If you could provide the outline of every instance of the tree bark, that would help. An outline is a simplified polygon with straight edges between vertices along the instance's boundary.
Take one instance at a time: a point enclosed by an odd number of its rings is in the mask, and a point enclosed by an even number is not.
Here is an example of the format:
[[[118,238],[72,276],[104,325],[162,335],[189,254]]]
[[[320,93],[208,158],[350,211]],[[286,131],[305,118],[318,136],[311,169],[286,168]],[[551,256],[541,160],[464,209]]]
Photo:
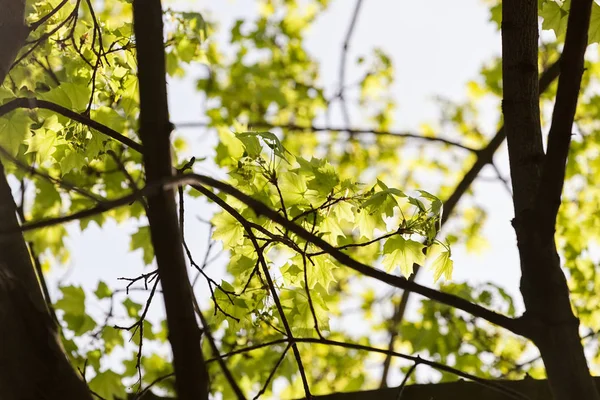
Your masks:
[[[425,384],[407,385],[402,392],[401,400],[427,400],[431,399],[438,400],[509,400],[513,397],[477,383],[465,381],[458,381],[447,383]],[[516,381],[488,381],[490,382],[499,383],[506,388],[519,393],[523,399],[536,400],[547,400],[552,398],[552,393],[547,380],[537,380],[530,378]],[[393,388],[383,388],[374,390],[313,396],[313,400],[397,400],[401,388],[395,387]],[[600,378],[595,380],[596,387],[600,388]],[[580,399],[574,396],[569,398],[573,400]]]
[[[64,399],[80,400],[92,399],[85,384],[71,366],[64,352],[45,303],[30,255],[19,226],[17,218],[17,209],[1,161],[0,164],[0,293],[0,398],[5,400]],[[28,33],[24,20],[25,3],[20,0],[0,0],[0,82],[4,80],[18,52],[23,45]]]
[[[192,294],[182,247],[182,240],[177,216],[174,190],[164,190],[159,193],[148,197],[148,217],[150,225],[151,237],[157,261],[165,305],[169,338],[173,351],[176,388],[180,400],[197,400],[208,399],[208,375],[201,348],[201,333],[196,320],[192,300]],[[140,92],[140,135],[143,145],[143,158],[147,182],[156,182],[172,175],[173,170],[170,152],[170,136],[172,125],[169,120],[166,86],[166,73],[163,36],[162,8],[160,0],[133,0],[134,28],[139,69],[138,73]]]
[[[565,143],[562,173],[554,177],[559,190],[554,190],[554,196],[539,196],[547,188],[542,184],[542,176],[548,172],[548,165],[559,161],[550,159],[543,151],[540,121],[538,75],[538,0],[503,0],[502,23],[503,72],[503,109],[508,145],[515,213],[513,223],[516,233],[522,273],[521,288],[526,310],[523,320],[528,323],[529,328],[526,334],[540,350],[554,398],[558,400],[576,399],[587,400],[596,400],[600,398],[589,372],[579,334],[579,320],[573,315],[566,278],[562,270],[554,239],[554,225],[564,178],[564,165],[569,142]],[[553,117],[553,127],[557,124],[566,128],[569,138],[581,76],[574,73],[572,63],[583,66],[583,53],[587,44],[587,32],[592,0],[573,0],[570,12],[567,37],[561,63],[558,94],[576,86],[575,94],[570,93],[571,104],[565,104],[572,112],[570,119],[557,121]],[[587,22],[585,16],[587,6]]]
[[[477,158],[471,168],[467,171],[448,198],[443,201],[444,206],[441,221],[442,228],[452,215],[459,202],[485,166],[493,162],[493,157],[500,146],[506,138],[506,133],[503,125],[484,148],[478,153]],[[393,350],[394,345],[399,333],[399,328],[404,316],[411,295],[411,291],[404,291],[391,319],[388,331],[390,334],[388,350]],[[539,90],[542,94],[554,82],[559,75],[560,71],[560,60],[551,65],[540,77],[539,84]],[[381,389],[387,387],[387,379],[392,359],[392,356],[387,355],[383,364],[383,370],[380,385]],[[413,264],[413,274],[408,278],[414,282],[422,267],[417,264]]]

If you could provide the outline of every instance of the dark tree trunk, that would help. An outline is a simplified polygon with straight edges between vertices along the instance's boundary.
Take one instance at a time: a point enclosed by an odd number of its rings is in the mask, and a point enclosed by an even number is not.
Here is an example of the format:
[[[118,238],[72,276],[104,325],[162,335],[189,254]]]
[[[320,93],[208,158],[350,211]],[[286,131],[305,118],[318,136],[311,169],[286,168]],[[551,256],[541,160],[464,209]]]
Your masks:
[[[92,399],[85,384],[70,365],[60,343],[56,330],[46,306],[28,249],[21,233],[17,217],[17,209],[1,163],[0,165],[0,399],[5,400],[55,399],[78,400]],[[18,52],[23,45],[29,30],[24,24],[24,1],[16,0],[0,0],[0,82],[4,80]]]
[[[208,399],[208,375],[200,344],[201,334],[194,313],[191,288],[188,277],[182,246],[182,240],[176,212],[175,193],[173,189],[162,191],[148,198],[148,213],[152,242],[156,256],[165,304],[169,338],[173,351],[177,393],[180,400],[197,400]],[[173,169],[170,152],[170,135],[172,126],[169,120],[166,87],[166,73],[163,37],[162,9],[160,0],[133,0],[134,28],[139,69],[138,74],[140,90],[140,134],[143,145],[144,165],[148,182],[158,182],[172,175]]]
[[[515,211],[514,227],[516,232],[522,272],[521,285],[526,311],[523,320],[528,326],[527,336],[538,346],[543,359],[555,400],[579,399],[584,400],[596,400],[600,398],[589,372],[578,331],[579,322],[572,312],[567,284],[554,241],[554,229],[564,178],[564,169],[583,66],[583,55],[587,41],[591,0],[574,0],[570,11],[567,37],[561,63],[561,75],[549,142],[549,149],[557,145],[562,146],[555,156],[550,150],[544,155],[540,123],[538,75],[538,0],[504,0],[502,22],[503,72],[503,112],[508,145]],[[565,131],[568,139],[564,141]],[[555,168],[562,163],[562,168]]]

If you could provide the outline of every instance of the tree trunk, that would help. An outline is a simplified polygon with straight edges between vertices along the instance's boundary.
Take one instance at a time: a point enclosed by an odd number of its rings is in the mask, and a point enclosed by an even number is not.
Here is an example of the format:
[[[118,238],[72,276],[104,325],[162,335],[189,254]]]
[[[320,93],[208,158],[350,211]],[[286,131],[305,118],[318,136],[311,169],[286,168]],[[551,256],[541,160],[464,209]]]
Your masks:
[[[17,220],[17,209],[1,163],[0,164],[0,293],[0,398],[4,400],[67,399],[80,400],[91,399],[91,395],[84,383],[70,365],[61,345],[44,300],[31,258]],[[24,25],[24,0],[0,0],[0,82],[4,80],[18,52],[23,45],[29,29]]]
[[[570,11],[567,37],[561,63],[558,94],[551,130],[561,128],[567,132],[550,133],[549,148],[557,143],[555,136],[567,135],[567,142],[560,138],[559,157],[544,154],[540,122],[538,75],[538,0],[503,0],[502,22],[503,76],[503,109],[507,139],[514,197],[515,215],[513,223],[516,233],[522,271],[521,288],[526,309],[523,319],[528,325],[527,336],[538,346],[545,365],[551,389],[556,400],[596,400],[600,398],[589,372],[578,331],[579,321],[573,314],[569,297],[569,291],[554,241],[554,228],[564,177],[564,169],[583,66],[583,55],[587,41],[591,0],[574,0]],[[561,106],[573,112],[564,114]],[[552,179],[548,178],[549,171],[554,172]],[[555,169],[562,162],[562,168]]]
[[[165,305],[169,338],[172,347],[176,380],[176,391],[180,400],[197,400],[208,399],[208,375],[201,348],[201,333],[196,320],[192,299],[192,293],[183,252],[180,228],[178,223],[174,190],[170,189],[148,197],[148,216],[153,247],[155,252]],[[160,0],[133,0],[134,28],[139,69],[138,74],[140,93],[140,135],[143,145],[143,160],[147,182],[158,182],[172,175],[173,171],[170,150],[170,136],[172,126],[169,120],[166,86],[166,70],[163,37],[163,14]]]

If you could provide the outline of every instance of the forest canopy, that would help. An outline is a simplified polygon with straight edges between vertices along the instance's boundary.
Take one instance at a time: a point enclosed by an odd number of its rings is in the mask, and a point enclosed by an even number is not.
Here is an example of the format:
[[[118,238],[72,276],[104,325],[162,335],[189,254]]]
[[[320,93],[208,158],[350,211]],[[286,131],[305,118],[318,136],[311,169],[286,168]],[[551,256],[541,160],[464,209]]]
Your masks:
[[[398,79],[428,79],[397,75],[393,57],[373,39],[373,52],[350,58],[354,31],[367,2],[348,2],[350,19],[341,24],[337,82],[324,82],[320,60],[309,51],[310,30],[335,2],[326,0],[256,0],[258,12],[223,27],[204,6],[147,0],[62,0],[36,1],[0,0],[0,126],[0,338],[8,338],[0,350],[0,397],[8,400],[28,398],[113,399],[292,398],[512,398],[599,399],[594,376],[600,366],[599,333],[600,184],[599,66],[600,6],[591,0],[486,0],[489,22],[502,36],[502,49],[466,83],[463,97],[438,101],[439,119],[424,121],[418,130],[403,130],[392,89]],[[520,256],[521,286],[507,289],[499,282],[456,279],[454,251],[473,257],[488,250],[488,217],[495,212],[490,195],[472,187],[488,177],[506,192],[504,202],[514,209],[514,235],[506,240]],[[122,260],[120,279],[100,278],[91,290],[80,282],[48,280],[69,266],[72,236],[127,231],[131,258]],[[191,85],[203,102],[192,105],[194,121],[173,121],[168,106],[177,93],[172,83]],[[97,255],[113,251],[99,241]]]

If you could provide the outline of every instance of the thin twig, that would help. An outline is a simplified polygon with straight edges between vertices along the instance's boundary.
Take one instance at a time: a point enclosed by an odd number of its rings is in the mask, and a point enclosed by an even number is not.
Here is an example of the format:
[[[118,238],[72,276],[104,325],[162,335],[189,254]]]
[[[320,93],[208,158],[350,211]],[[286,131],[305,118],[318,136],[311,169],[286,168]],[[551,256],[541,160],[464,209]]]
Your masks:
[[[350,128],[351,122],[349,110],[345,99],[344,92],[346,77],[347,60],[351,39],[355,28],[362,3],[362,0],[357,0],[355,6],[347,32],[343,43],[340,63],[339,78],[339,87],[337,95],[339,97],[344,121],[346,128]]]
[[[399,387],[399,390],[398,395],[396,400],[401,400],[403,393],[409,378],[416,369],[416,368],[420,362],[420,358],[421,357],[417,356],[418,360],[414,362],[414,363],[409,369],[405,375]]]
[[[281,363],[284,359],[288,351],[291,346],[288,343],[288,345],[281,354],[266,380],[263,386],[253,399],[254,400],[256,400],[265,393],[267,389]]]
[[[310,242],[324,250],[340,263],[362,274],[386,283],[392,286],[418,293],[432,300],[461,310],[509,330],[519,335],[525,335],[528,326],[524,320],[511,318],[495,312],[452,294],[443,292],[421,285],[398,276],[392,275],[362,263],[341,251],[321,238],[312,234],[300,226],[288,220],[265,204],[245,194],[229,184],[204,175],[194,174],[186,174],[179,176],[172,176],[155,183],[149,183],[136,194],[129,195],[107,202],[100,206],[65,216],[26,224],[21,227],[21,231],[27,231],[98,214],[126,204],[136,199],[141,195],[147,195],[158,190],[166,190],[187,184],[202,192],[207,192],[203,185],[210,186],[230,195],[249,206],[258,215],[263,215],[297,235],[301,238]],[[250,225],[243,218],[245,226],[251,231]],[[236,212],[232,207],[225,203],[229,210]],[[256,241],[253,233],[249,233],[252,240]],[[9,234],[13,232],[0,232],[0,236],[4,234]]]
[[[0,146],[0,154],[9,160],[22,170],[45,179],[52,183],[64,188],[65,189],[79,194],[84,197],[97,203],[101,203],[105,202],[105,199],[92,193],[82,189],[75,185],[63,179],[55,178],[44,172],[32,166],[26,164],[16,158],[7,150],[2,146]]]
[[[444,206],[441,221],[443,227],[453,213],[461,199],[486,165],[492,163],[494,154],[507,137],[503,125],[495,135],[482,150],[477,153],[477,159],[471,168],[464,174],[462,178],[446,201],[443,201]],[[411,293],[406,291],[402,293],[401,300],[395,310],[391,320],[389,332],[390,332],[389,349],[393,350],[394,345],[398,332],[398,326],[403,319]],[[559,75],[560,71],[560,60],[555,62],[542,73],[539,82],[539,91],[543,94]],[[386,384],[391,358],[386,356],[381,380],[380,387],[387,387],[387,382]],[[408,279],[414,281],[422,268],[416,263],[413,267],[413,273]]]
[[[233,375],[227,366],[223,357],[221,357],[218,347],[217,347],[213,337],[208,323],[200,309],[195,296],[193,293],[193,289],[190,284],[190,289],[192,292],[192,299],[195,310],[203,326],[203,332],[207,339],[214,355],[226,379],[234,393],[235,393],[238,400],[245,400],[246,398]]]
[[[106,126],[85,116],[60,105],[44,100],[33,98],[27,98],[22,97],[15,98],[1,105],[0,106],[0,117],[18,108],[33,109],[39,108],[46,109],[53,111],[82,124],[118,141],[140,153],[142,152],[142,145]]]
[[[273,124],[262,121],[248,123],[254,129],[272,129],[276,128],[288,130],[292,133],[304,134],[308,133],[325,132],[347,132],[353,136],[371,134],[377,136],[385,136],[399,138],[412,139],[430,142],[435,142],[462,149],[477,154],[480,150],[462,144],[453,140],[434,136],[424,136],[416,133],[404,131],[392,131],[364,128],[353,128],[329,125],[325,126],[306,125],[306,126],[291,124]],[[181,122],[173,125],[177,128],[209,127],[209,123],[199,122]]]

